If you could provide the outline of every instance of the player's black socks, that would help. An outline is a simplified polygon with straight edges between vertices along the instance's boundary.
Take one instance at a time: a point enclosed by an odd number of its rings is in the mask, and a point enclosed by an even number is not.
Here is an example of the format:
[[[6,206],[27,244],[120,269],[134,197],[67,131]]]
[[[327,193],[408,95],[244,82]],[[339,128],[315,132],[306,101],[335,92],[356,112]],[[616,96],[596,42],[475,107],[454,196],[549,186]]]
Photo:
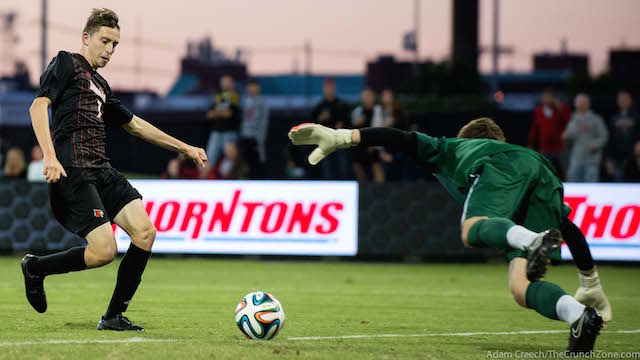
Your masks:
[[[78,271],[85,270],[87,267],[84,258],[85,247],[75,247],[65,251],[56,253],[50,255],[38,257],[36,259],[29,262],[28,269],[29,274],[36,276],[45,276],[55,274],[61,274],[73,271]]]
[[[119,267],[117,281],[114,292],[105,316],[108,319],[120,314],[126,310],[141,281],[141,277],[151,253],[140,248],[131,243],[130,247],[121,262]]]
[[[594,263],[591,253],[583,233],[581,231],[572,221],[567,218],[565,218],[560,226],[560,230],[567,245],[571,253],[575,263],[579,270],[586,271],[593,269]]]

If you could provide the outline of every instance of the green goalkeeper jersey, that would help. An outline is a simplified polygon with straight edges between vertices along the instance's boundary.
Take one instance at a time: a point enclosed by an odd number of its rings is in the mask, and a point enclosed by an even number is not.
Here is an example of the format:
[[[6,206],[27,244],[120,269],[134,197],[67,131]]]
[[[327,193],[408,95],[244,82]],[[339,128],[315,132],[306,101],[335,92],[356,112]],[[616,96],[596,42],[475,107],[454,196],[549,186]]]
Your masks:
[[[422,161],[434,165],[436,169],[435,176],[439,181],[456,200],[463,202],[473,181],[470,175],[478,174],[485,163],[492,160],[492,156],[499,153],[518,152],[531,156],[531,162],[538,163],[531,166],[539,166],[541,162],[553,175],[554,179],[551,179],[555,186],[563,186],[554,168],[549,161],[537,152],[524,147],[495,140],[484,139],[435,138],[422,133],[416,132],[418,141],[418,158]]]

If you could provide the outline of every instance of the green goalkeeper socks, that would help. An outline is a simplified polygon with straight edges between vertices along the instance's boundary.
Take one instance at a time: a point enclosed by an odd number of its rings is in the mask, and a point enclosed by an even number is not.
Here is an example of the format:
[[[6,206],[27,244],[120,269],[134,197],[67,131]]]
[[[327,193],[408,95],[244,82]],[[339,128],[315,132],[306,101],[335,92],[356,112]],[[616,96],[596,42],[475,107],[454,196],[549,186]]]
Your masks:
[[[546,281],[536,281],[531,283],[530,283],[526,291],[526,303],[528,308],[534,309],[539,313],[544,316],[551,319],[557,320],[559,319],[556,311],[556,305],[559,299],[567,293],[557,285]]]
[[[504,249],[508,247],[507,236],[507,231],[512,227],[516,225],[513,221],[505,218],[491,218],[489,219],[480,220],[473,224],[469,231],[468,238],[469,244],[474,247]]]

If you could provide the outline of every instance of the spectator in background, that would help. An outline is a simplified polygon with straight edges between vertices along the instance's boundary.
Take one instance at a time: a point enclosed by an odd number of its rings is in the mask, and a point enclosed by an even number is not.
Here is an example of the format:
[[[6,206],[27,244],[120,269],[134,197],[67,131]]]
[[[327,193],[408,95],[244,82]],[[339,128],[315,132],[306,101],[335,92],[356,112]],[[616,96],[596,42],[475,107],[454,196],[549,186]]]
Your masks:
[[[366,182],[368,179],[368,172],[371,171],[374,182],[382,184],[385,180],[385,176],[380,157],[379,155],[381,148],[356,148],[352,150],[353,157],[352,162],[353,168],[356,178],[359,182]],[[358,129],[368,127],[382,127],[384,123],[382,106],[375,103],[375,94],[371,88],[366,88],[362,91],[361,98],[361,104],[352,111],[351,122],[351,128]]]
[[[206,150],[208,161],[213,164],[217,163],[220,154],[226,143],[237,141],[238,133],[240,122],[239,97],[237,93],[234,89],[234,80],[228,75],[223,75],[220,80],[220,92],[216,94],[212,108],[205,114],[210,125],[210,134]]]
[[[212,168],[209,162],[205,162],[205,166],[196,168],[191,161],[187,161],[183,155],[179,155],[178,157],[169,160],[166,171],[162,174],[161,178],[166,179],[209,179],[214,177],[208,175]]]
[[[323,84],[323,99],[312,109],[312,121],[319,124],[333,128],[344,128],[348,123],[348,110],[347,105],[336,96],[337,92],[335,81],[330,78],[326,78]],[[322,175],[324,179],[346,179],[349,177],[348,160],[348,154],[344,152],[332,159],[328,158],[324,164],[320,163],[322,171]]]
[[[180,175],[181,167],[181,160],[178,158],[174,158],[168,161],[166,172],[162,174],[161,178],[164,179],[181,179],[181,173]]]
[[[607,151],[607,156],[606,165],[608,174],[613,177],[614,182],[621,182],[625,181],[625,175],[628,161],[634,158],[633,154],[635,145],[640,141],[640,127],[638,114],[631,110],[632,102],[631,94],[626,91],[619,91],[617,98],[619,112],[610,120],[610,128],[611,138],[616,140],[610,142]]]
[[[571,111],[568,105],[559,100],[552,89],[547,89],[542,93],[541,102],[535,109],[531,128],[529,133],[528,146],[544,155],[553,165],[562,177],[565,178],[566,166],[566,155],[564,151],[564,144],[562,136],[571,117]]]
[[[607,142],[608,136],[608,131],[601,117],[590,110],[590,98],[585,94],[578,94],[574,101],[575,111],[571,118],[566,130],[562,136],[568,146],[570,155],[569,162],[568,176],[567,177],[569,182],[599,182],[600,168],[602,156],[602,151]]]
[[[166,171],[162,174],[161,178],[166,179],[197,179],[197,170],[193,167],[188,166],[188,163],[184,162],[184,156],[180,155],[178,157],[170,159],[168,163]]]
[[[256,79],[250,79],[247,85],[247,95],[244,99],[242,109],[243,119],[241,129],[241,137],[240,146],[242,154],[249,168],[250,178],[261,178],[263,175],[263,170],[266,158],[265,142],[268,130],[269,114],[269,109],[263,98],[260,95],[260,85]]]
[[[627,163],[626,172],[626,176],[625,180],[628,182],[640,182],[640,142],[637,142],[634,147],[633,151],[633,155]]]
[[[28,166],[27,173],[27,180],[31,182],[46,182],[44,174],[43,152],[39,145],[35,145],[32,149],[31,154],[31,160]]]
[[[381,95],[383,112],[383,126],[388,127],[396,128],[398,129],[407,130],[408,126],[408,121],[406,112],[401,104],[397,101],[393,90],[389,89],[384,89]]]
[[[246,179],[249,172],[247,165],[240,155],[238,147],[235,143],[230,142],[225,144],[223,157],[220,160],[216,165],[214,171],[216,179],[231,180]]]
[[[4,166],[4,161],[6,157],[6,155],[9,149],[9,145],[5,138],[3,136],[3,127],[0,126],[0,176],[2,176],[2,174]]]
[[[408,118],[406,112],[401,104],[397,100],[394,92],[390,89],[385,89],[381,94],[382,107],[383,111],[383,126],[406,130],[408,129]],[[404,178],[404,174],[406,156],[401,152],[391,153],[385,150],[381,150],[379,153],[381,160],[387,164],[386,168],[385,177],[387,179],[398,180]]]
[[[323,98],[321,102],[316,105],[312,111],[312,117],[315,122],[322,125],[333,128],[344,128],[347,123],[347,106],[336,96],[337,90],[335,80],[330,78],[326,78],[323,84]]]
[[[26,178],[26,172],[25,157],[23,152],[20,148],[16,147],[12,147],[7,151],[6,156],[3,172],[3,176],[6,178]]]

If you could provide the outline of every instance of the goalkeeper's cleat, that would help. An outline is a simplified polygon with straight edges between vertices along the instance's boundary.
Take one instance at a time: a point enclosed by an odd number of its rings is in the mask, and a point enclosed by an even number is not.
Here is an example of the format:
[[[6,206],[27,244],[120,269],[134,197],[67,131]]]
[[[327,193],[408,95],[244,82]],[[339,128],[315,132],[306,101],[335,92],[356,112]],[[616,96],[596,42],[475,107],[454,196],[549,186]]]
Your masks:
[[[590,275],[585,275],[580,272],[578,274],[580,281],[580,285],[576,292],[574,298],[581,303],[587,306],[597,309],[601,315],[604,322],[605,327],[612,318],[612,311],[611,306],[605,294],[601,285],[598,273],[595,271]]]
[[[289,131],[288,136],[294,145],[318,145],[307,158],[310,164],[315,165],[338,148],[348,148],[353,146],[352,139],[352,134],[353,130],[343,129],[336,130],[317,124],[305,123],[294,127]]]
[[[558,230],[552,229],[540,233],[532,243],[532,244],[525,248],[527,252],[527,278],[533,282],[543,277],[546,271],[546,267],[550,261],[549,258],[550,253],[561,245],[562,241],[562,235]]]
[[[567,352],[570,355],[589,352],[593,350],[595,341],[602,327],[603,320],[597,310],[591,307],[586,307],[583,313],[571,326],[568,345]]]

